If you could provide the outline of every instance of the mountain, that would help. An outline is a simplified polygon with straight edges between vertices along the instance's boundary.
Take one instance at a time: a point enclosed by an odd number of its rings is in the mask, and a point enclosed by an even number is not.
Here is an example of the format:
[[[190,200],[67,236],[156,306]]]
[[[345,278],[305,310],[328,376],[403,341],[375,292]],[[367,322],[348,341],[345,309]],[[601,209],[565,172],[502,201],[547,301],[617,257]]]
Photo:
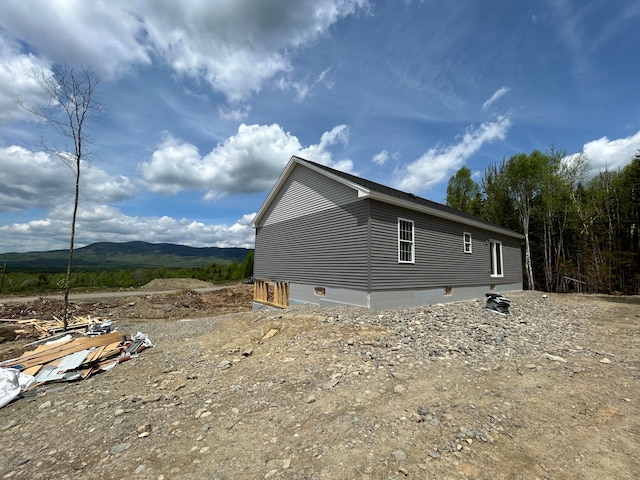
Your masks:
[[[235,260],[240,264],[251,250],[243,248],[226,248],[210,247],[198,248],[182,245],[162,243],[156,244],[139,241],[121,243],[101,242],[75,249],[73,259],[73,268],[77,270],[105,270],[139,268],[159,268],[196,267],[215,264],[228,264]],[[68,250],[54,250],[54,251],[20,253],[8,253],[0,254],[0,267],[6,263],[7,270],[29,270],[41,271],[66,270]]]

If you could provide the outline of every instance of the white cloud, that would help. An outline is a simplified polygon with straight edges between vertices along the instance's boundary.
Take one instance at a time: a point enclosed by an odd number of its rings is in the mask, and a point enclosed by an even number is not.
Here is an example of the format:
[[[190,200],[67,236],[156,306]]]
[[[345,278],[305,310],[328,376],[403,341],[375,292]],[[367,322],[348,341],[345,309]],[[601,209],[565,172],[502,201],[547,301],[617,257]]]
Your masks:
[[[290,79],[285,79],[283,76],[277,83],[278,87],[282,90],[292,89],[296,91],[296,101],[301,102],[311,95],[313,90],[319,85],[323,85],[328,89],[333,89],[333,82],[327,79],[328,75],[332,68],[327,68],[320,73],[316,79],[311,82],[303,81],[294,81]]]
[[[507,93],[511,89],[504,87],[502,87],[496,91],[490,98],[483,103],[482,110],[486,110],[492,105],[499,99]]]
[[[415,161],[398,173],[395,183],[395,187],[401,190],[415,193],[424,191],[431,186],[449,178],[451,173],[463,165],[468,158],[479,150],[484,144],[497,140],[502,140],[506,138],[506,133],[512,124],[508,116],[501,116],[494,122],[483,123],[479,127],[468,129],[457,144],[441,148],[432,148]]]
[[[319,144],[304,148],[296,137],[285,131],[278,125],[247,125],[241,124],[236,134],[217,146],[205,156],[201,156],[196,146],[168,136],[152,155],[150,161],[139,164],[139,169],[149,189],[154,192],[166,194],[175,194],[183,190],[204,191],[206,200],[214,200],[223,196],[244,193],[252,193],[268,191],[272,187],[286,163],[292,155],[299,155],[307,159],[349,172],[353,167],[351,160],[334,161],[328,149],[337,143],[346,143],[348,139],[348,129],[343,124],[322,135]]]
[[[20,2],[0,2],[0,27],[16,40],[24,43],[48,61],[90,66],[107,78],[118,76],[138,65],[148,64],[154,59],[163,59],[178,75],[205,80],[215,90],[224,94],[230,103],[244,102],[262,89],[264,82],[292,69],[290,57],[293,51],[328,34],[330,27],[344,17],[368,9],[368,0],[275,0],[265,1],[243,0],[208,2],[193,0],[150,2],[143,0],[88,2],[81,0],[51,0],[44,3],[36,0],[24,0]]]
[[[49,208],[73,197],[75,178],[73,171],[57,157],[43,152],[34,152],[19,146],[0,147],[0,185],[4,185],[0,192],[0,211],[13,211],[34,208]],[[135,188],[127,176],[112,176],[94,165],[84,163],[81,168],[81,201],[89,200],[101,202],[114,202],[133,196]]]
[[[67,63],[90,66],[104,76],[109,77],[121,74],[127,70],[134,64],[145,64],[150,62],[149,50],[143,38],[144,18],[133,8],[128,8],[127,3],[107,2],[85,2],[81,0],[63,0],[43,2],[25,0],[18,2],[0,2],[0,26],[15,39],[26,44],[40,56],[50,62]]]
[[[384,165],[389,158],[389,154],[387,150],[383,150],[377,154],[372,158],[373,162],[380,166]]]
[[[589,142],[584,145],[582,151],[589,159],[591,168],[590,175],[593,176],[606,169],[612,171],[622,168],[628,164],[640,148],[640,131],[631,136],[619,139],[609,140],[606,136]]]
[[[224,248],[233,247],[254,248],[255,231],[249,226],[256,213],[245,214],[232,225],[209,225],[184,218],[178,219],[166,216],[158,217],[143,217],[127,216],[115,208],[103,205],[84,204],[79,213],[76,234],[76,248],[100,241],[122,242],[143,240],[153,243],[172,243],[200,247],[214,246]],[[55,208],[47,218],[34,220],[24,223],[17,223],[0,226],[0,234],[3,238],[3,251],[44,251],[68,248],[70,223],[68,212]]]
[[[234,107],[224,106],[220,106],[218,109],[218,113],[221,119],[230,120],[238,122],[249,116],[251,110],[250,105],[244,104],[242,105],[234,105]]]
[[[6,122],[30,118],[34,116],[19,106],[18,100],[30,105],[45,103],[49,100],[33,77],[34,70],[46,68],[45,64],[31,54],[20,54],[17,46],[9,43],[0,32],[0,122]]]

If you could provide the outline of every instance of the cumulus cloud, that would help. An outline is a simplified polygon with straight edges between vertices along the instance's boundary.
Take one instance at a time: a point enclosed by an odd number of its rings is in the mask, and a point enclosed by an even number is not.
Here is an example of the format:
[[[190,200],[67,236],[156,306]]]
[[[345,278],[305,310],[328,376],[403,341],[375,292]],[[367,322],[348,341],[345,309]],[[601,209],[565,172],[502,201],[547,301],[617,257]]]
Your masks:
[[[73,64],[90,66],[106,77],[116,76],[126,71],[134,64],[150,63],[149,49],[144,39],[144,17],[124,3],[108,2],[85,2],[81,0],[63,0],[43,2],[25,0],[20,2],[0,2],[0,25],[5,32],[16,40],[26,44],[40,56],[50,62],[65,62]]]
[[[453,172],[461,167],[469,157],[475,153],[486,143],[505,139],[507,132],[511,125],[510,117],[501,115],[495,122],[486,122],[475,128],[469,128],[457,144],[445,147],[431,148],[418,159],[399,172],[394,183],[396,188],[404,191],[417,193],[425,191],[431,186],[449,178]]]
[[[11,43],[0,32],[0,122],[6,122],[31,118],[32,114],[19,106],[18,101],[31,105],[47,103],[48,99],[33,77],[34,70],[47,69],[46,64],[30,54],[20,54],[18,46]]]
[[[202,157],[196,146],[179,140],[168,135],[152,155],[150,160],[139,165],[139,170],[150,191],[165,194],[175,194],[183,190],[204,191],[206,200],[214,200],[223,196],[244,193],[254,193],[268,191],[273,185],[291,156],[295,155],[345,171],[352,171],[353,163],[349,160],[334,161],[329,148],[336,144],[348,142],[348,130],[346,126],[340,125],[323,134],[318,145],[303,147],[296,136],[284,131],[278,124],[266,125],[247,125],[241,124],[237,133]]]
[[[120,75],[136,66],[160,59],[167,64],[179,75],[208,82],[213,89],[224,94],[230,103],[244,102],[261,90],[265,81],[292,70],[290,56],[294,50],[310,43],[327,34],[331,26],[346,16],[368,9],[368,0],[272,0],[268,1],[240,0],[229,2],[202,2],[198,0],[185,0],[178,2],[151,2],[140,0],[101,2],[87,2],[80,0],[52,0],[44,3],[34,0],[24,0],[20,2],[0,2],[0,27],[15,39],[25,43],[49,61],[88,65],[107,78]],[[32,15],[37,8],[38,15]]]
[[[256,213],[244,215],[231,225],[209,225],[184,218],[179,219],[166,216],[158,217],[143,217],[129,216],[112,207],[90,203],[82,205],[78,218],[76,237],[76,246],[78,247],[101,241],[121,242],[142,240],[154,243],[172,243],[200,247],[214,246],[224,248],[233,247],[254,248],[255,231],[249,226]],[[54,208],[46,218],[0,226],[0,234],[3,238],[3,251],[38,251],[68,248],[69,238],[69,215],[65,208]]]
[[[75,176],[65,163],[55,156],[44,152],[34,152],[19,146],[0,147],[0,184],[4,186],[0,191],[0,211],[12,211],[35,208],[49,208],[72,197],[75,189]],[[110,175],[95,165],[84,163],[81,167],[81,200],[90,199],[101,202],[113,202],[134,196],[134,186],[128,177]]]
[[[482,110],[486,110],[492,105],[499,99],[507,93],[511,89],[504,87],[502,87],[496,91],[492,96],[483,103]]]
[[[587,143],[583,146],[582,151],[589,160],[591,168],[590,175],[593,176],[599,172],[605,170],[613,171],[622,168],[628,164],[640,148],[640,131],[631,136],[619,139],[611,140],[605,136]]]

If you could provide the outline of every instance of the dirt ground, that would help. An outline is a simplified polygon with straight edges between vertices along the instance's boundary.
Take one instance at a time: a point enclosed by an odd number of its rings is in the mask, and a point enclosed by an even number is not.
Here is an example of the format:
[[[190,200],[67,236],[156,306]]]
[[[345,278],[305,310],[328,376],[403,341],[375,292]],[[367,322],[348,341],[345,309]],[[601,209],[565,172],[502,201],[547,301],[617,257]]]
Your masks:
[[[239,285],[211,293],[199,293],[178,282],[179,293],[129,297],[107,302],[83,302],[74,306],[76,313],[116,320],[121,330],[146,329],[155,345],[132,361],[79,382],[55,385],[19,399],[0,410],[0,478],[42,479],[257,479],[280,478],[305,479],[640,479],[640,298],[574,295],[552,296],[557,305],[589,307],[590,317],[576,319],[587,329],[574,354],[555,359],[542,352],[487,360],[485,364],[472,364],[455,355],[437,360],[388,362],[377,366],[368,360],[369,349],[387,347],[386,355],[396,354],[391,332],[376,325],[330,323],[325,315],[278,311],[251,311],[252,286]],[[46,317],[60,312],[60,302],[41,299],[30,304],[0,304],[0,318]],[[0,343],[0,359],[18,356],[27,338]]]

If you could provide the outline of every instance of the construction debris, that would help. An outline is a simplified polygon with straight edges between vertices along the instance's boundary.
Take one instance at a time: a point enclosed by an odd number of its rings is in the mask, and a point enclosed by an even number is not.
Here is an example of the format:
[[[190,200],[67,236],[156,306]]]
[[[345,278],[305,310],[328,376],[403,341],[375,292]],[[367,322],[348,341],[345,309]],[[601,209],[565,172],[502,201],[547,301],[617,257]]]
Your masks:
[[[486,293],[486,308],[496,313],[500,314],[505,315],[509,314],[509,309],[511,304],[510,300],[500,294],[496,293]]]
[[[85,331],[93,328],[97,325],[103,323],[102,319],[89,317],[73,317],[65,329],[63,321],[54,315],[50,320],[33,318],[29,319],[0,319],[0,323],[9,325],[14,324],[14,331],[16,339],[36,336],[40,338],[45,338],[53,336],[62,332]]]
[[[0,369],[0,408],[11,402],[14,399],[23,391],[35,382],[35,378],[13,369]]]
[[[10,392],[6,395],[16,395],[16,386],[19,379],[24,388],[20,388],[18,393],[26,389],[36,387],[48,382],[57,381],[69,381],[83,379],[97,372],[110,370],[120,363],[128,360],[144,350],[153,346],[147,335],[140,332],[131,337],[112,330],[113,322],[106,322],[91,331],[85,336],[74,338],[69,335],[38,345],[34,350],[25,352],[19,357],[0,362],[0,392],[5,390]],[[7,398],[0,398],[1,403]],[[20,373],[19,378],[15,372]]]

